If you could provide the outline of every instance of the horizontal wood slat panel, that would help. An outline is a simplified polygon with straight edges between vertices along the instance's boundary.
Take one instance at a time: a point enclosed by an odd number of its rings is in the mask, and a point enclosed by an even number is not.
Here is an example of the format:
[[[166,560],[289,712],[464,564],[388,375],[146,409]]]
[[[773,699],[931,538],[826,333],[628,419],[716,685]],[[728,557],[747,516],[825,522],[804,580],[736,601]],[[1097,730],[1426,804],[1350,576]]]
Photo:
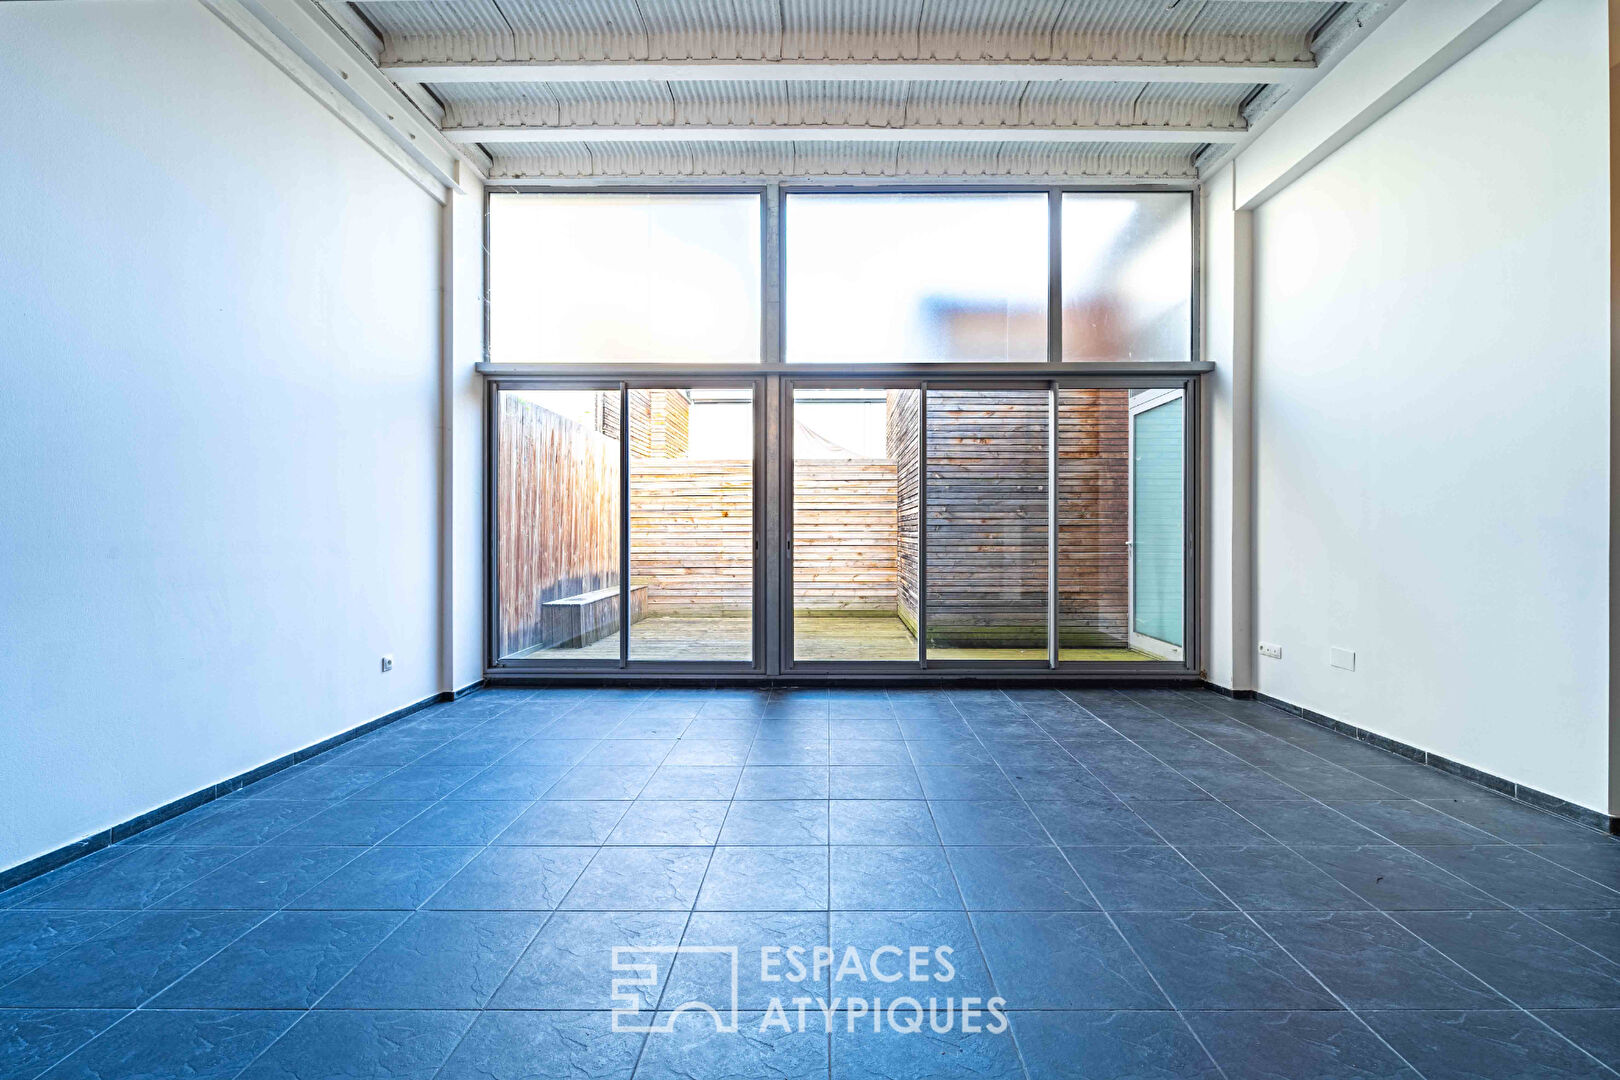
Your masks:
[[[896,609],[897,536],[895,465],[882,459],[806,459],[795,462],[793,501],[793,604],[796,612],[809,613],[833,611],[885,613],[892,616]]]

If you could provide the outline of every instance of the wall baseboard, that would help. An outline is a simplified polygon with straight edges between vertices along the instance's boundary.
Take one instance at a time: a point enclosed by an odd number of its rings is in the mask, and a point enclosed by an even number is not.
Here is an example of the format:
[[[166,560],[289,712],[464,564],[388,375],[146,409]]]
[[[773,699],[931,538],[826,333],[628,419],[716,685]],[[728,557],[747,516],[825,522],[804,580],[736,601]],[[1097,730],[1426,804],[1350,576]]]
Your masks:
[[[1238,690],[1225,687],[1205,679],[1201,681],[1202,687],[1221,696],[1236,700],[1254,700],[1256,692],[1252,690]]]
[[[1220,695],[1240,700],[1255,700],[1318,726],[1367,744],[1383,751],[1471,782],[1497,793],[1595,829],[1620,836],[1620,819],[1456,761],[1257,691],[1228,689],[1205,680],[1202,686]]]
[[[438,693],[237,775],[216,783],[118,824],[9,868],[0,870],[0,891],[4,891],[77,860],[290,767],[315,757],[333,748],[439,703],[455,700],[483,688],[484,682],[480,680],[458,690]]]

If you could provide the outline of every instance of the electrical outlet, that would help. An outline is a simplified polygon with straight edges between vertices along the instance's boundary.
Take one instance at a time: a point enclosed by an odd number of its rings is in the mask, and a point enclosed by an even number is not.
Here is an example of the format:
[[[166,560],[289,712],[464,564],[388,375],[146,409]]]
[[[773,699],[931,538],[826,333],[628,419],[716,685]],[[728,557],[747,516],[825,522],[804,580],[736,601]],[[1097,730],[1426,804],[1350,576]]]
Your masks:
[[[1330,647],[1330,664],[1334,667],[1353,672],[1356,668],[1356,655],[1354,651],[1340,647]]]
[[[385,673],[390,672],[393,668],[394,660],[391,655],[384,655],[381,659],[381,671]]]
[[[1282,649],[1280,645],[1260,642],[1258,646],[1258,651],[1262,656],[1274,659],[1280,659],[1282,655]]]

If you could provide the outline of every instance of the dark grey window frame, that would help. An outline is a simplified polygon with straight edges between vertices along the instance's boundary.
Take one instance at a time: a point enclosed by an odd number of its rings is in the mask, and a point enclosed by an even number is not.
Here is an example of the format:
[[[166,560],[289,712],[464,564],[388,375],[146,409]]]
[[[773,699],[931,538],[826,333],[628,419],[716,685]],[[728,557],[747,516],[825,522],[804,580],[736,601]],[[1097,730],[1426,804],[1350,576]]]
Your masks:
[[[1201,359],[1199,263],[1199,196],[1195,189],[1171,185],[908,185],[834,183],[632,185],[530,184],[491,186],[485,196],[485,361],[476,366],[485,379],[486,678],[497,681],[519,678],[656,680],[810,678],[848,677],[877,680],[944,680],[976,677],[1018,681],[1137,678],[1196,679],[1202,667],[1202,584],[1199,573],[1200,377],[1214,367]],[[493,654],[498,635],[497,400],[501,389],[619,389],[622,406],[630,389],[744,385],[754,387],[753,540],[753,655],[750,661],[635,660],[628,655],[628,622],[621,624],[619,658],[612,660],[502,659]],[[919,480],[919,655],[916,661],[795,661],[792,654],[792,426],[788,421],[795,386],[1045,389],[1049,393],[1048,492],[1048,657],[1046,661],[927,660],[926,652],[926,468]],[[488,195],[547,192],[606,194],[755,194],[761,202],[761,361],[757,364],[683,366],[664,364],[538,364],[489,362]],[[799,192],[891,194],[1047,193],[1049,211],[1048,357],[1044,363],[958,362],[838,365],[783,362],[784,196]],[[1059,659],[1057,394],[1064,388],[1146,388],[1179,387],[1185,390],[1183,469],[1185,563],[1184,658],[1180,661],[1066,661]],[[1179,192],[1192,202],[1191,362],[1062,361],[1061,206],[1064,193]],[[620,610],[629,584],[630,532],[628,409],[620,408]],[[919,413],[919,453],[926,455],[926,403]]]

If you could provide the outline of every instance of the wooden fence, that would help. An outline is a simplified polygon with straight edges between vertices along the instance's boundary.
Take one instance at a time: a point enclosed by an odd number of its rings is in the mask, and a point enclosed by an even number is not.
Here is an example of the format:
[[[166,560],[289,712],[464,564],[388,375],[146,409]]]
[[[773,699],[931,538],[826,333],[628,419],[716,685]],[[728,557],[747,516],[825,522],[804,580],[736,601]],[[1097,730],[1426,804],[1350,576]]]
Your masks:
[[[631,481],[632,583],[647,585],[647,616],[736,614],[747,611],[752,600],[752,495],[750,462],[675,459],[666,461],[633,460]],[[796,465],[794,484],[794,607],[801,612],[881,612],[892,615],[896,611],[895,504],[894,466],[883,460],[813,460]]]
[[[1058,399],[1059,547],[1060,643],[1066,646],[1123,645],[1128,640],[1129,524],[1129,391],[1125,389],[1060,389]]]
[[[499,434],[500,654],[559,644],[559,630],[545,603],[618,585],[618,442],[511,394],[502,398]],[[685,444],[685,420],[678,401],[661,403],[633,395],[631,493],[631,583],[646,592],[633,607],[632,617],[746,614],[753,601],[753,479],[751,462],[641,456],[638,446],[655,455]],[[829,460],[803,462],[796,471],[797,533],[796,606],[806,611],[896,611],[894,467],[889,462]],[[640,423],[662,408],[676,424]],[[601,395],[604,416],[616,402],[616,395]],[[678,438],[660,437],[658,428],[678,428]]]
[[[502,394],[498,426],[499,656],[549,644],[545,602],[619,584],[619,442],[512,394]]]
[[[680,615],[699,616],[746,613],[752,605],[753,565],[752,465],[745,460],[631,459],[631,582],[647,585],[646,612],[649,617]]]
[[[1026,646],[1045,640],[1047,565],[1048,406],[1044,391],[932,391],[929,401],[929,605],[933,640],[940,645]],[[546,643],[542,607],[549,600],[615,586],[618,578],[618,441],[509,395],[502,399],[499,445],[502,655]],[[918,497],[917,392],[913,389],[888,393],[888,460],[809,460],[795,464],[794,609],[799,612],[896,613],[916,630]],[[631,581],[646,586],[646,616],[738,614],[752,605],[753,530],[751,465],[745,461],[705,461],[637,454],[631,475]],[[1127,638],[1128,390],[1085,389],[1060,391],[1059,402],[1060,643],[1065,646],[1118,645]],[[632,399],[632,429],[647,454],[685,451],[685,416],[680,403]],[[663,409],[664,424],[647,422]],[[660,438],[659,426],[679,432]]]
[[[917,629],[919,566],[919,495],[918,390],[890,390],[886,397],[887,424],[886,429],[887,452],[896,469],[897,536],[897,612],[915,634]]]
[[[897,537],[895,463],[879,459],[812,459],[795,462],[793,502],[793,609],[799,613],[885,614],[892,617],[897,611]]]
[[[1045,639],[1047,576],[1048,407],[1045,392],[1016,390],[931,390],[928,402],[928,514],[930,639],[941,646],[1038,647]],[[1128,390],[1063,390],[1059,397],[1059,640],[1064,647],[1120,645],[1127,639],[1128,578],[1127,574]],[[899,511],[899,612],[916,629],[917,391],[896,391],[889,394],[889,455],[896,461]]]

